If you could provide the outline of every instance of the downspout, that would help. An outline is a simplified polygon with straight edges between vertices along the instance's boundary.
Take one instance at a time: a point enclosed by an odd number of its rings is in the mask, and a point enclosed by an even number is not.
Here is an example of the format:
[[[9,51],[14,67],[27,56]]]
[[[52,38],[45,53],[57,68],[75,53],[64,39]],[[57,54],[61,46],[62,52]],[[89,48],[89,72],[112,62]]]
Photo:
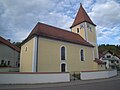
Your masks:
[[[36,48],[37,46],[36,55],[36,72],[38,72],[38,50],[39,46],[38,48],[39,41],[39,37],[37,35],[36,38],[37,36],[37,40],[36,45],[37,43]]]

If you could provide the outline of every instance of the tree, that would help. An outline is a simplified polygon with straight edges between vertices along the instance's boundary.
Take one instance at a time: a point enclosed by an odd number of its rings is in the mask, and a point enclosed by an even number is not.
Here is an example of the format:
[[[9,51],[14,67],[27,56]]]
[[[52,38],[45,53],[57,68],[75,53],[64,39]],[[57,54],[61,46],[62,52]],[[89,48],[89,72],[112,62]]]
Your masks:
[[[19,48],[21,48],[21,42],[13,42],[13,44]]]
[[[118,55],[120,55],[120,45],[112,45],[106,44],[108,45],[102,44],[98,46],[99,53],[101,53],[107,50],[109,50]]]

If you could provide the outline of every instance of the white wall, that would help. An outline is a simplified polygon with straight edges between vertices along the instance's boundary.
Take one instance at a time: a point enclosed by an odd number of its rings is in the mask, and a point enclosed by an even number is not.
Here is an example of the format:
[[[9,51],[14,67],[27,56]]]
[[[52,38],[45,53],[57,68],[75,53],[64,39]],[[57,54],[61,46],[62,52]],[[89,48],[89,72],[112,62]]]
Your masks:
[[[62,82],[69,82],[70,80],[70,78],[69,73],[51,73],[47,74],[33,73],[14,73],[8,74],[10,73],[4,74],[5,73],[1,74],[0,72],[0,84],[26,84],[41,83],[47,83]]]
[[[85,72],[81,72],[81,80],[85,80],[96,79],[107,78],[112,77],[117,75],[117,70],[109,70],[107,71],[95,71]]]

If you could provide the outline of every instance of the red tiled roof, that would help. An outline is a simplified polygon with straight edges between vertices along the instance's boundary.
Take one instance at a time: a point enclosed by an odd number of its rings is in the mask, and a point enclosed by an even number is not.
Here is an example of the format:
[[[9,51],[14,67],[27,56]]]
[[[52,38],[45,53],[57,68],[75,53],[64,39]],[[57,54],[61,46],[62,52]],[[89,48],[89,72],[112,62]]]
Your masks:
[[[14,45],[12,44],[7,40],[6,40],[0,36],[0,43],[4,44],[17,51],[18,52],[20,52],[20,49]]]
[[[99,64],[106,64],[104,62],[97,58],[95,58],[94,62],[98,63]]]
[[[103,57],[105,54],[109,52],[111,54],[118,57],[120,60],[120,56],[118,54],[111,52],[113,51],[107,50],[103,52],[99,52],[99,58]]]
[[[73,33],[73,32],[62,29],[56,27],[41,23],[38,23],[32,31],[28,37],[23,43],[27,41],[28,39],[34,35],[38,35],[39,36],[53,39],[63,41],[72,43],[77,44],[83,45],[91,47],[95,47],[89,43],[82,38],[79,34]]]
[[[103,57],[107,52],[109,52],[108,50],[107,50],[103,52],[99,52],[99,58]],[[112,54],[111,51],[110,52]]]
[[[71,28],[83,22],[87,22],[95,26],[96,26],[92,21],[82,6],[82,4],[81,4],[77,14],[73,23],[71,27],[69,28]]]

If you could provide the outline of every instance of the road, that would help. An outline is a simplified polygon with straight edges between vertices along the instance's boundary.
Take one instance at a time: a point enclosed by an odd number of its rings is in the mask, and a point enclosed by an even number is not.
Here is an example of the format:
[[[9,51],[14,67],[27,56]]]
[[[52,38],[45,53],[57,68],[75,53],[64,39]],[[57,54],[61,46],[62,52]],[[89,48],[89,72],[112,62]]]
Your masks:
[[[47,88],[33,89],[36,90],[120,90],[120,80],[114,80],[116,81],[108,82],[102,82],[94,83],[79,85],[71,86],[61,87]],[[32,88],[31,90],[33,90]]]
[[[63,86],[49,87],[42,87],[34,88],[36,87],[32,88],[25,88],[19,89],[21,88],[16,89],[18,88],[14,89],[16,88],[12,89],[4,89],[7,90],[120,90],[120,79],[116,79],[118,80],[107,81],[97,82],[90,83],[86,84],[88,83],[84,84],[72,85],[73,86],[67,85],[69,86]]]
[[[67,82],[69,83],[58,83],[48,84],[50,83],[46,84],[33,84],[29,85],[31,84],[26,85],[28,84],[24,85],[0,85],[0,90],[120,90],[120,72],[118,72],[118,76],[112,78],[106,79],[95,80],[81,81],[82,80]]]

